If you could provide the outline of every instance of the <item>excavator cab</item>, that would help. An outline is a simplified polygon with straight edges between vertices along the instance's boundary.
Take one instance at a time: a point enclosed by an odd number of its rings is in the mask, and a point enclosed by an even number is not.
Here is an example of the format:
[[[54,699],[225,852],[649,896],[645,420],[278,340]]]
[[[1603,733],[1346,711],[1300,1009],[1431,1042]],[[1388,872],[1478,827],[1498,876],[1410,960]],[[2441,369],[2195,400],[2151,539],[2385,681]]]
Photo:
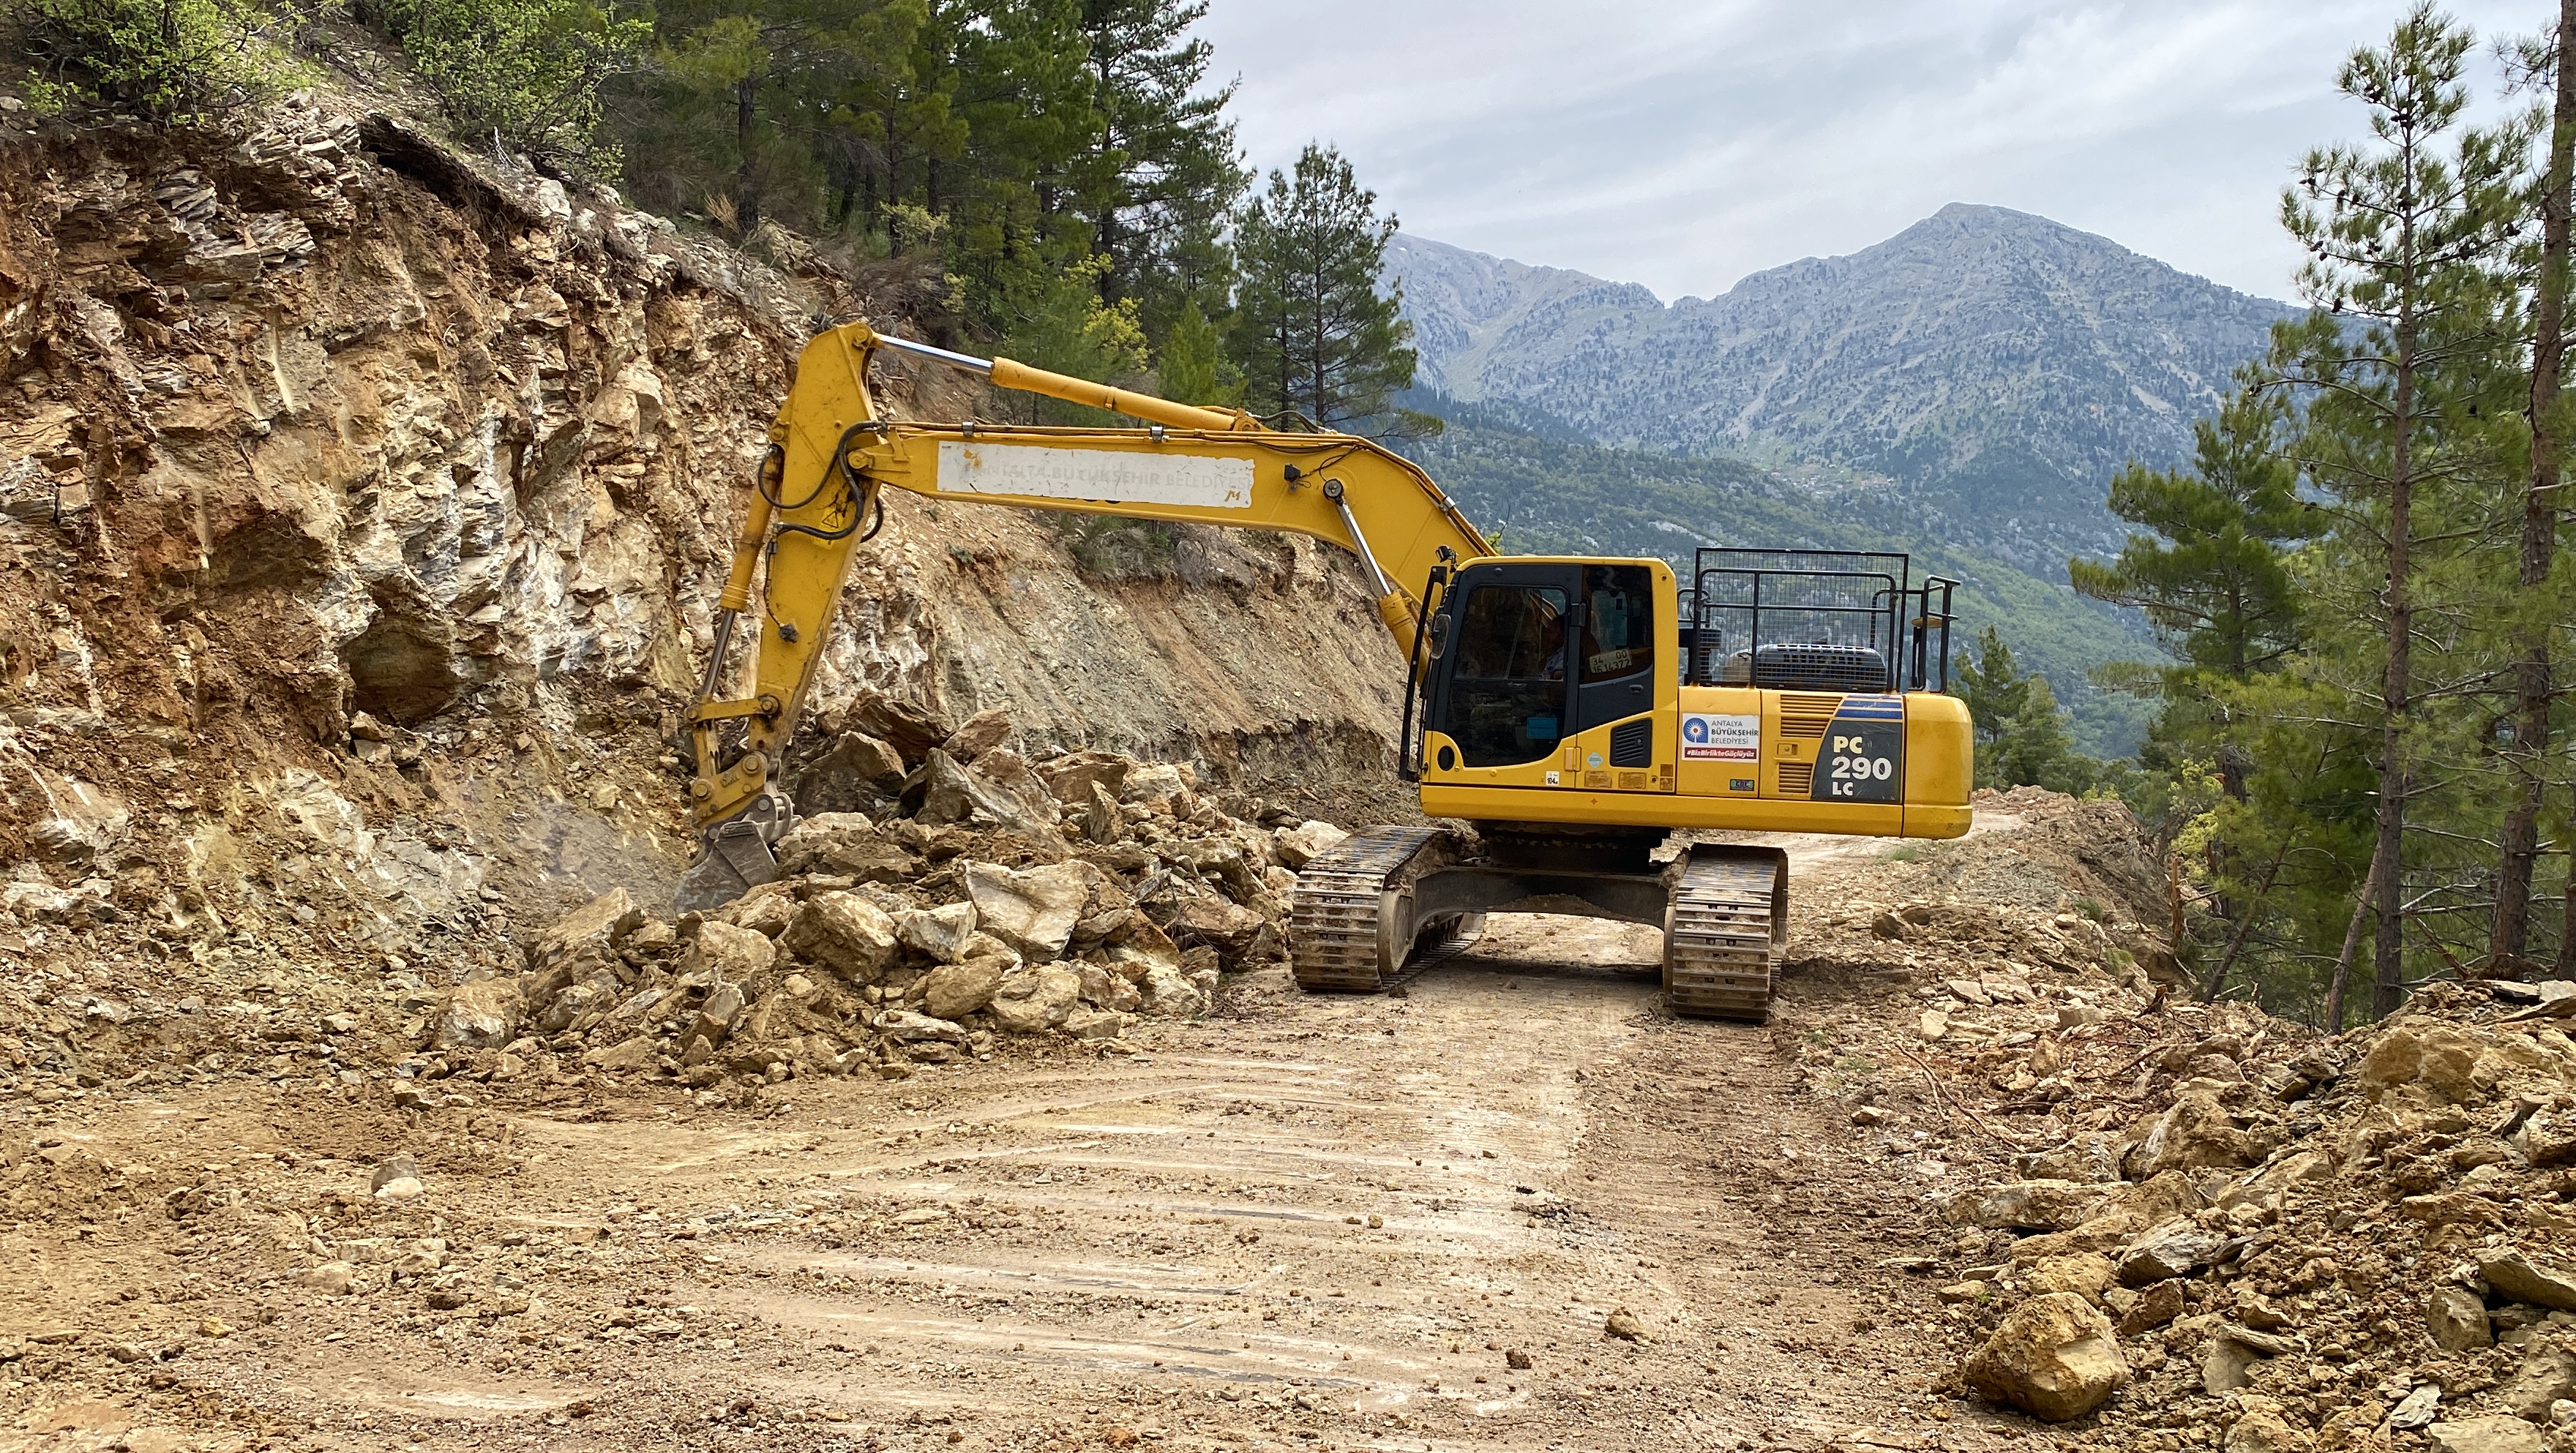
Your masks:
[[[1581,823],[1622,827],[1832,831],[1943,838],[1965,829],[1968,735],[1960,703],[1946,695],[1953,581],[1915,578],[1903,554],[1701,548],[1687,589],[1663,560],[1519,557],[1435,568],[1423,594],[1425,623],[1405,710],[1404,771],[1422,790],[1426,814],[1487,822]]]

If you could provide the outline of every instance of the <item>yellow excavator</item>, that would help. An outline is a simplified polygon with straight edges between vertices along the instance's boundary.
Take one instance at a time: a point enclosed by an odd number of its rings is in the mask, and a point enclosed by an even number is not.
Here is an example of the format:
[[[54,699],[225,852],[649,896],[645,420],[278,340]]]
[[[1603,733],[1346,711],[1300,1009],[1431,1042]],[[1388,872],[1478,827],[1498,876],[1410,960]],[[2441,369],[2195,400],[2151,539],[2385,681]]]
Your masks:
[[[681,908],[713,906],[779,874],[773,848],[795,819],[775,776],[833,623],[856,548],[879,528],[887,488],[947,500],[1302,533],[1349,550],[1369,577],[1384,624],[1410,662],[1397,756],[1426,818],[1466,820],[1473,834],[1432,826],[1367,827],[1299,872],[1288,937],[1295,980],[1307,990],[1376,991],[1418,961],[1469,942],[1492,910],[1568,913],[1662,926],[1664,995],[1675,1014],[1761,1020],[1767,1013],[1786,926],[1788,862],[1779,848],[1667,840],[1675,830],[1783,831],[1952,839],[1970,826],[1971,721],[1947,687],[1953,580],[1913,577],[1903,554],[1699,548],[1687,587],[1664,559],[1501,555],[1420,467],[1360,436],[1275,429],[1241,410],[1193,406],[887,336],[860,322],[823,331],[806,345],[741,526],[698,699],[686,719],[695,763],[690,806],[702,847],[681,892]],[[1142,428],[899,422],[881,413],[868,382],[879,351],[964,370],[992,383],[1140,420]],[[724,697],[736,631],[747,621],[758,634],[752,695]]]

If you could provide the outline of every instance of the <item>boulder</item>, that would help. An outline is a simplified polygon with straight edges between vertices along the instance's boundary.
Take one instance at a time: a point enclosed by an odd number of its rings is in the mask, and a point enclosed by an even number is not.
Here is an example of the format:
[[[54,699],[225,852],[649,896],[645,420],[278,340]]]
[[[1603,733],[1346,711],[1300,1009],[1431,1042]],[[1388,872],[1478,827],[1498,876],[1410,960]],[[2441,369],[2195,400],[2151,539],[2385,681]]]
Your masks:
[[[899,755],[888,745],[863,733],[845,732],[834,738],[823,750],[804,760],[796,767],[788,790],[800,817],[850,813],[885,814],[897,803],[904,774]],[[880,780],[889,764],[894,767],[893,786],[881,785]]]
[[[1303,868],[1311,861],[1338,846],[1350,835],[1333,824],[1319,820],[1307,820],[1294,827],[1277,829],[1273,835],[1276,854],[1283,865],[1293,870]]]
[[[994,749],[979,756],[967,772],[983,780],[1015,804],[1026,821],[1050,828],[1061,822],[1064,814],[1060,804],[1041,778],[1015,753],[1002,749]]]
[[[2158,1118],[2137,1150],[2138,1168],[2144,1177],[2170,1170],[2186,1171],[2246,1166],[2260,1159],[2269,1148],[2241,1127],[2215,1094],[2203,1089],[2179,1095],[2174,1105]]]
[[[878,1033],[895,1042],[905,1044],[928,1042],[963,1044],[967,1034],[961,1025],[944,1018],[901,1010],[893,1010],[878,1015],[873,1024]]]
[[[352,1289],[356,1274],[356,1267],[351,1262],[334,1260],[318,1264],[299,1275],[298,1284],[304,1288],[326,1296],[347,1295]]]
[[[2120,1136],[2107,1132],[2092,1132],[2076,1136],[2064,1145],[2033,1157],[2020,1169],[2025,1178],[2056,1180],[2090,1184],[2120,1182]]]
[[[2182,1281],[2168,1280],[2142,1289],[2120,1314],[2118,1329],[2122,1336],[2136,1336],[2167,1326],[2182,1315],[2185,1305]]]
[[[937,1017],[954,1020],[984,1009],[990,1003],[1004,975],[1020,967],[1021,959],[1009,946],[985,933],[971,935],[957,962],[934,970],[923,980],[925,1011]]]
[[[1177,964],[1154,960],[1148,962],[1137,984],[1144,1011],[1151,1016],[1173,1018],[1194,1018],[1207,1012],[1210,1006],[1209,997],[1187,978]]]
[[[924,1010],[935,1017],[954,1019],[982,1010],[990,1003],[1003,978],[1005,967],[999,960],[967,961],[935,969],[925,980]]]
[[[2098,1253],[2079,1252],[2037,1259],[2024,1273],[2025,1286],[2033,1293],[2072,1292],[2098,1305],[2104,1292],[2114,1283],[2115,1269],[2108,1257]]]
[[[2511,1299],[2576,1313],[2576,1271],[2552,1260],[2532,1257],[2516,1248],[2482,1250],[2476,1257],[2480,1274],[2495,1291]]]
[[[776,959],[777,946],[764,934],[717,920],[701,921],[695,941],[682,963],[683,975],[703,975],[707,980],[739,983],[770,971]]]
[[[908,769],[902,754],[890,743],[857,730],[842,734],[833,744],[833,754],[852,775],[884,795],[899,791]]]
[[[2041,1231],[2068,1231],[2090,1220],[2111,1194],[2124,1188],[2119,1185],[2083,1184],[2053,1180],[2029,1180],[1964,1190],[1949,1197],[1944,1211],[1952,1223],[1998,1229]]]
[[[711,1046],[722,1044],[745,1009],[745,997],[739,985],[732,983],[720,983],[710,991],[701,1005],[692,1032],[693,1036],[705,1038]]]
[[[983,930],[1007,943],[1030,961],[1043,962],[1061,955],[1090,896],[1093,877],[1100,871],[1085,863],[1073,862],[1014,870],[995,864],[969,861],[963,868],[964,883]]]
[[[825,874],[847,877],[859,882],[888,884],[909,883],[921,870],[920,858],[891,838],[863,813],[829,812],[800,819],[777,846],[781,870],[789,875]]]
[[[758,885],[706,917],[757,932],[774,940],[783,935],[798,906],[793,884],[783,880]]]
[[[944,720],[922,705],[872,692],[860,697],[844,714],[842,725],[878,739],[894,747],[906,763],[918,763],[951,734]]]
[[[1003,745],[1015,732],[1008,710],[993,707],[971,716],[952,733],[943,744],[943,749],[959,763],[971,763],[985,753]]]
[[[2550,1420],[2552,1404],[2564,1399],[2576,1398],[2576,1355],[2558,1345],[2536,1342],[2529,1345],[2522,1365],[2500,1393],[2507,1407],[2521,1417],[2536,1424]]]
[[[1123,976],[1102,965],[1085,964],[1078,970],[1082,983],[1081,997],[1085,1003],[1125,1014],[1133,1014],[1143,1007],[1143,997],[1136,985]]]
[[[2458,1352],[2492,1345],[2492,1331],[2483,1301],[2473,1293],[2456,1286],[2438,1286],[2428,1292],[2423,1302],[2423,1314],[2428,1334],[2436,1345],[2447,1351]]]
[[[2544,1453],[2547,1439],[2538,1427],[2512,1416],[2493,1415],[2432,1423],[2425,1431],[2432,1453]]]
[[[2297,1345],[2285,1338],[2253,1331],[2239,1326],[2222,1324],[2212,1330],[2202,1368],[2204,1390],[2214,1396],[2242,1390],[2252,1384],[2251,1370],[2256,1362],[2291,1350]]]
[[[2076,1294],[2061,1292],[2034,1297],[2015,1309],[1961,1368],[1964,1384],[1990,1400],[2018,1407],[2046,1421],[2063,1422],[2091,1412],[2129,1381],[2130,1373],[2108,1317]]]
[[[1005,830],[1040,839],[1059,817],[1060,811],[1049,794],[1044,816],[1034,815],[1020,798],[1002,788],[983,773],[960,763],[942,749],[933,749],[919,773],[921,802],[915,819],[926,826],[957,825]]]
[[[650,1035],[635,1035],[608,1046],[591,1049],[582,1056],[584,1064],[594,1068],[615,1071],[634,1071],[650,1067],[658,1061],[659,1049]]]
[[[1135,804],[1179,798],[1190,790],[1192,775],[1184,765],[1175,763],[1138,764],[1129,774],[1118,790],[1121,803]]]
[[[2117,1261],[2118,1278],[2126,1286],[2141,1286],[2185,1276],[2212,1260],[2224,1244],[2224,1236],[2198,1225],[2193,1218],[2181,1215],[2157,1224],[2124,1248]]]
[[[439,1048],[501,1048],[517,1037],[525,1009],[515,980],[491,979],[455,986],[444,999],[435,1020],[434,1043]]]
[[[1066,1017],[1060,1028],[1064,1034],[1077,1039],[1095,1040],[1117,1038],[1123,1035],[1131,1016],[1112,1009],[1102,1008],[1077,1008]]]
[[[1079,1006],[1080,980],[1076,974],[1054,965],[1039,965],[1003,975],[986,1010],[996,1028],[1011,1034],[1032,1035],[1061,1027]]]
[[[2533,1168],[2546,1168],[2566,1165],[2576,1161],[2576,1115],[2566,1111],[2543,1109],[2529,1116],[2512,1136],[2512,1141]]]
[[[962,956],[966,945],[977,929],[977,910],[971,902],[959,902],[928,910],[914,909],[899,910],[892,915],[898,938],[905,947],[943,964],[952,964]]]
[[[2311,1445],[2310,1435],[2288,1423],[2278,1402],[2265,1398],[2249,1396],[2241,1400],[2239,1418],[2229,1428],[2222,1444],[2222,1453],[2307,1453]]]
[[[1227,963],[1240,963],[1249,955],[1268,923],[1262,915],[1205,889],[1190,891],[1176,883],[1177,910],[1161,926],[1177,944],[1203,943],[1215,949]]]
[[[1056,757],[1038,765],[1035,770],[1061,803],[1068,808],[1079,808],[1092,801],[1094,788],[1100,788],[1115,803],[1128,777],[1137,765],[1134,760],[1118,754],[1093,751],[1082,751]]]
[[[899,951],[893,919],[871,901],[853,892],[836,891],[819,894],[799,907],[781,939],[781,946],[796,956],[851,980],[873,984]]]
[[[2470,1076],[2477,1060],[2477,1043],[2460,1030],[2444,1024],[2406,1026],[2386,1032],[2372,1045],[2362,1064],[2361,1079],[2368,1094],[2375,1100],[2398,1088],[2412,1087],[2434,1102],[2458,1103],[2478,1098],[2478,1089]]]
[[[1116,799],[1107,788],[1096,782],[1090,785],[1088,802],[1073,809],[1074,819],[1086,838],[1093,843],[1105,845],[1117,842],[1126,835],[1127,827],[1124,813]]]
[[[566,957],[588,945],[613,949],[646,920],[643,911],[636,907],[623,889],[612,889],[560,918],[537,945],[536,962],[543,963]]]
[[[2428,1382],[2409,1391],[2387,1415],[2386,1424],[2391,1430],[2403,1432],[2419,1431],[2429,1426],[2436,1419],[2443,1389],[2439,1383]]]

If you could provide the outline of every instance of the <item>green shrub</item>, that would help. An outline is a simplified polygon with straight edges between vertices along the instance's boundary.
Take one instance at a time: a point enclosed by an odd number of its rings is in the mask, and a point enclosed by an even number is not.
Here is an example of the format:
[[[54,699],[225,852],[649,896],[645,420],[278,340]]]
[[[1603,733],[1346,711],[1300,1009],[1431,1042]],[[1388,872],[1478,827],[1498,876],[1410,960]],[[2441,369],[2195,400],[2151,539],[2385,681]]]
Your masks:
[[[200,122],[267,98],[295,78],[296,68],[277,43],[287,18],[254,0],[0,0],[0,16],[5,16],[30,67],[29,100],[40,109],[58,113],[77,102],[121,107],[160,124]]]
[[[586,0],[399,0],[385,8],[391,27],[456,130],[470,139],[498,138],[511,149],[579,164],[596,173],[614,172],[617,154],[597,140],[603,118],[599,88],[606,79],[632,67],[651,38],[651,23]]]

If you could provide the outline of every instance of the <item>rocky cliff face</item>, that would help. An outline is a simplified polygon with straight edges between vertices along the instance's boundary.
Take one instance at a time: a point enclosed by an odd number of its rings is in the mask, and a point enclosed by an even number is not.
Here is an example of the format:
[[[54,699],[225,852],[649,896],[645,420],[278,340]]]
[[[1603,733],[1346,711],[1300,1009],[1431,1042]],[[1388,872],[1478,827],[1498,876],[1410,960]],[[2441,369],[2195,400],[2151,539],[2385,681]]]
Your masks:
[[[76,132],[0,119],[0,879],[0,956],[69,952],[91,919],[150,925],[144,953],[198,966],[229,957],[463,969],[508,958],[510,928],[615,886],[657,903],[684,860],[678,763],[666,746],[697,674],[732,520],[801,340],[817,323],[868,311],[876,296],[816,265],[790,277],[593,194],[453,155],[398,119],[309,96],[235,137]],[[1029,749],[1094,746],[1199,763],[1210,790],[1292,783],[1310,796],[1379,794],[1401,672],[1351,571],[1306,541],[1187,534],[1159,537],[1160,566],[1116,582],[1088,578],[1045,522],[1000,512],[939,517],[898,500],[855,580],[815,704],[825,718],[867,692],[899,697],[946,721],[1005,706]]]
[[[1846,257],[1809,259],[1750,276],[1721,297],[1664,304],[1643,288],[1483,256],[1404,237],[1389,253],[1425,356],[1424,381],[1460,398],[1537,409],[1595,442],[1673,453],[1746,452],[1765,458],[1845,464],[1896,479],[1907,495],[1900,524],[2051,571],[2069,550],[2117,549],[2123,531],[2101,506],[2110,475],[2132,459],[2167,465],[2188,458],[2193,420],[2213,410],[2234,368],[2263,349],[2270,324],[2293,310],[2185,274],[2098,237],[2008,209],[1954,204],[1893,238]]]

